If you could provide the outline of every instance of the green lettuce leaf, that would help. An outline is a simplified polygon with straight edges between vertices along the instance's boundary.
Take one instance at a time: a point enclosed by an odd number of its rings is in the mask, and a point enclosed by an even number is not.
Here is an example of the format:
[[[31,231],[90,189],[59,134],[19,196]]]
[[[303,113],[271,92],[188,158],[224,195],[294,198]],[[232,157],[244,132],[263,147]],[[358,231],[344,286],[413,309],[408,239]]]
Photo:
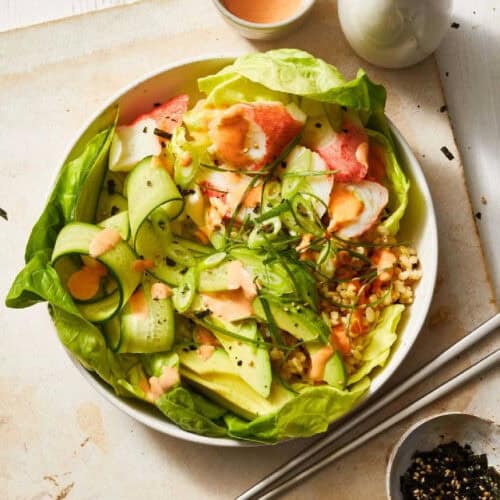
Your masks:
[[[103,335],[97,327],[81,317],[51,305],[49,309],[61,342],[78,360],[87,370],[94,371],[106,382],[114,388],[118,395],[130,395],[127,388],[130,383],[134,386],[133,381],[136,368],[141,369],[140,357],[133,355],[116,355],[107,348]]]
[[[226,411],[199,395],[192,393],[188,390],[182,387],[177,387],[161,396],[155,403],[162,413],[184,430],[207,436],[219,437],[223,437],[227,435],[227,431],[225,427],[216,423],[212,419],[219,419]]]
[[[354,384],[361,380],[371,373],[376,367],[383,367],[390,355],[391,349],[397,338],[396,330],[405,306],[400,304],[394,304],[384,309],[378,322],[375,328],[367,334],[368,340],[362,355],[362,363],[358,370],[348,378],[348,385]]]
[[[389,217],[383,221],[381,225],[386,228],[391,235],[395,235],[399,230],[399,223],[405,212],[408,202],[408,195],[410,184],[399,163],[398,159],[391,141],[388,140],[386,136],[378,132],[371,130],[367,130],[369,137],[377,142],[381,147],[384,153],[384,162],[386,174],[385,184],[389,192],[389,202],[387,207],[390,212]]]
[[[372,82],[363,70],[359,70],[355,79],[347,82],[338,69],[322,60],[317,58],[306,52],[296,49],[279,49],[261,53],[255,53],[241,56],[230,66],[224,69],[224,75],[235,73],[276,92],[296,95],[323,102],[336,103],[357,110],[372,111],[384,108],[386,93],[383,87]],[[203,86],[199,88],[203,90],[207,87]]]
[[[218,107],[227,106],[244,102],[271,101],[278,101],[286,104],[290,101],[290,97],[287,93],[273,91],[269,87],[253,81],[237,73],[232,71],[232,65],[220,71],[219,73],[198,79],[198,84],[199,90],[207,95],[206,104]]]
[[[288,402],[279,410],[275,413],[263,416],[248,422],[230,413],[223,416],[228,429],[229,436],[256,441],[273,443],[281,440],[309,436],[326,431],[331,423],[350,410],[355,403],[368,389],[370,385],[370,380],[366,378],[351,387],[349,391],[336,389],[330,386],[322,386],[304,389],[298,396]]]
[[[76,220],[91,222],[94,216],[97,203],[97,196],[100,191],[106,169],[106,159],[117,118],[117,109],[113,108],[112,125],[97,133],[83,148],[80,141],[70,155],[68,160],[61,170],[43,213],[33,227],[25,252],[26,267],[17,275],[6,300],[6,306],[17,308],[26,307],[45,300],[73,314],[77,311],[72,300],[64,290],[55,271],[49,263],[53,246],[60,230],[69,222]],[[74,157],[75,149],[80,152],[80,156]],[[110,118],[110,110],[103,115]]]

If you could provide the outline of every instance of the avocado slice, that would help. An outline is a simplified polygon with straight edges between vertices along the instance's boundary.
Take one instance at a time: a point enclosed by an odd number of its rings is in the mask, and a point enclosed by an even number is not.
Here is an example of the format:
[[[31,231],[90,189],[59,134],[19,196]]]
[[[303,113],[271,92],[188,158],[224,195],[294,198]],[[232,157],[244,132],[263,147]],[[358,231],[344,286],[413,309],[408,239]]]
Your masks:
[[[328,338],[329,332],[328,328],[320,316],[310,309],[303,306],[294,306],[290,304],[285,305],[268,300],[270,311],[276,323],[279,328],[286,331],[298,339],[306,341],[316,340],[318,337],[322,339]],[[266,321],[267,319],[260,299],[256,298],[253,302],[253,307],[256,317],[261,320]]]
[[[347,375],[341,354],[337,351],[335,351],[325,364],[323,379],[327,384],[335,388],[344,389],[347,382]],[[319,342],[306,342],[304,346],[311,357],[313,355],[325,345]]]
[[[236,323],[227,322],[209,315],[204,322],[204,326],[212,331],[223,347],[226,352],[236,374],[240,377],[265,399],[270,395],[272,375],[269,354],[265,346],[261,346],[232,337],[220,332],[224,330],[253,341],[262,340],[257,329],[257,325],[255,321],[250,319]]]
[[[186,350],[181,348],[177,350],[180,361],[180,374],[191,385],[214,401],[229,409],[234,413],[250,420],[266,414],[273,413],[280,409],[285,403],[294,397],[293,393],[284,388],[280,383],[272,381],[271,390],[268,398],[264,398],[243,381],[234,368],[226,352],[222,349],[216,348],[212,355],[206,360],[201,359],[196,351]]]

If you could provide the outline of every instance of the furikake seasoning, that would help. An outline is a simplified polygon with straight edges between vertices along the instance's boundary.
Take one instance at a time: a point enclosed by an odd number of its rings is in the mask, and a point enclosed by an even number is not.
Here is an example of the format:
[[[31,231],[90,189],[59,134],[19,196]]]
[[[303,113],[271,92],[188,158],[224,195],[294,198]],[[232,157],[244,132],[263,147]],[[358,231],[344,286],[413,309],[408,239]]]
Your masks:
[[[462,446],[456,442],[450,442],[439,446],[430,451],[422,452],[417,451],[414,455],[412,464],[400,479],[400,486],[404,500],[449,500],[465,500],[500,499],[500,474],[492,467],[488,465],[488,460],[486,454],[476,455],[469,445]]]

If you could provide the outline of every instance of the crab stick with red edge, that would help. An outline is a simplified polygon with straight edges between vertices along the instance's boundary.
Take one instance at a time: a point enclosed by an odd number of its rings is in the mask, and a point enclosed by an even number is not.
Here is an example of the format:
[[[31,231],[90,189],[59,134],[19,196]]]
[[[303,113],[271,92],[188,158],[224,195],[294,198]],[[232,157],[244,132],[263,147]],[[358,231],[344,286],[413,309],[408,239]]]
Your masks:
[[[361,235],[373,227],[379,219],[381,212],[388,202],[388,191],[385,187],[378,183],[370,181],[360,181],[362,182],[348,184],[340,183],[335,184],[331,194],[328,211],[330,218],[328,229],[329,233],[334,233],[343,238],[353,238]]]
[[[209,125],[209,136],[213,143],[214,154],[218,160],[236,169],[240,168],[253,169],[257,170],[276,159],[283,150],[300,132],[305,122],[306,115],[294,104],[284,105],[280,103],[266,103],[236,104],[216,115]]]
[[[182,116],[187,111],[189,98],[186,94],[181,94],[156,107],[152,111],[139,115],[131,124],[120,126],[116,128],[109,154],[109,169],[113,171],[130,171],[139,161],[148,156],[159,156],[162,149],[162,144],[175,130],[182,122]]]

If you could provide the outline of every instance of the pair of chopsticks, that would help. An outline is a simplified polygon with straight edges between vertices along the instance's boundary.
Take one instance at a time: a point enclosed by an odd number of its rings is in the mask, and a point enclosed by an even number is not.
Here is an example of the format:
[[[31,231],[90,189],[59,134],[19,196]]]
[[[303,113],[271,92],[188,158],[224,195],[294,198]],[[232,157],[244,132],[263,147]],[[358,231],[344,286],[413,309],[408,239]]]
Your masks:
[[[324,450],[329,445],[363,422],[369,417],[386,406],[400,396],[473,346],[500,327],[500,312],[492,317],[410,376],[403,382],[339,427],[297,455],[240,495],[236,500],[245,500],[256,499],[265,500],[273,498],[295,485],[304,482],[305,479],[366,442],[412,414],[466,383],[487,370],[500,365],[500,349],[498,349],[401,410],[391,417],[376,425],[344,446],[333,451],[321,459],[307,466],[308,460]]]

